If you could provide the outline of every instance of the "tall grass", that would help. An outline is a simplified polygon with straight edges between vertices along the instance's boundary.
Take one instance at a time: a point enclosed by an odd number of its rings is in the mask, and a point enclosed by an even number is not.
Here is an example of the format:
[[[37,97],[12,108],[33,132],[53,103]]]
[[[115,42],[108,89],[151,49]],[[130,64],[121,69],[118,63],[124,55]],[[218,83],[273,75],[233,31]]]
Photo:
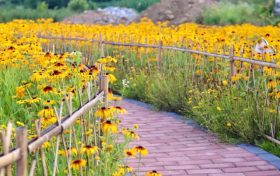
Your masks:
[[[154,58],[156,50],[149,49],[146,55],[137,56],[133,54],[133,49],[128,50],[114,51],[116,57],[119,57],[119,70],[124,70],[117,73],[119,83],[113,87],[116,92],[121,92],[119,88],[121,84],[122,79],[130,80],[130,85],[127,89],[125,95],[129,97],[138,99],[150,103],[159,109],[176,112],[184,115],[188,118],[194,119],[203,126],[220,136],[221,139],[231,142],[237,142],[244,141],[250,143],[254,143],[262,138],[263,134],[267,134],[272,135],[271,128],[275,128],[275,137],[279,139],[279,130],[280,130],[278,105],[279,101],[274,96],[270,94],[271,90],[267,83],[269,79],[275,79],[275,77],[263,73],[261,67],[246,65],[241,67],[240,63],[237,63],[238,71],[237,80],[231,80],[230,75],[230,67],[228,62],[220,58],[214,58],[171,51],[164,51],[162,59],[162,64],[160,69],[158,69],[156,60]]]
[[[56,21],[60,21],[64,19],[64,18],[73,14],[74,14],[74,12],[66,8],[58,9],[52,9],[54,10],[48,9],[26,9],[22,7],[9,7],[3,6],[5,7],[0,7],[0,22],[6,22],[11,21],[14,19],[30,19],[47,18],[51,18],[55,20]]]

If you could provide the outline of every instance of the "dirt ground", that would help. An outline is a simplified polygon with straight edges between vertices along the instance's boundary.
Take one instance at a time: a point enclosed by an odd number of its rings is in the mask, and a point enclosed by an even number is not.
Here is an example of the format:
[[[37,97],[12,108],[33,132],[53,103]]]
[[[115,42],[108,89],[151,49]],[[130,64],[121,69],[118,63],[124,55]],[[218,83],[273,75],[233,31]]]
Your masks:
[[[155,22],[160,21],[170,21],[170,24],[178,25],[179,24],[187,22],[193,22],[198,20],[201,19],[202,13],[205,8],[206,7],[215,4],[219,0],[162,0],[158,3],[148,8],[148,9],[141,13],[137,20],[141,19],[143,17],[147,17],[151,19]]]
[[[150,7],[146,10],[141,13],[137,18],[133,17],[134,21],[127,18],[121,18],[113,15],[98,11],[87,11],[81,14],[68,17],[64,19],[64,22],[68,22],[76,24],[120,24],[120,23],[124,24],[128,24],[133,21],[135,22],[139,21],[142,17],[147,17],[154,22],[163,21],[169,21],[171,25],[176,25],[187,22],[198,22],[203,18],[201,18],[203,10],[208,6],[215,4],[219,0],[161,0],[160,2]]]

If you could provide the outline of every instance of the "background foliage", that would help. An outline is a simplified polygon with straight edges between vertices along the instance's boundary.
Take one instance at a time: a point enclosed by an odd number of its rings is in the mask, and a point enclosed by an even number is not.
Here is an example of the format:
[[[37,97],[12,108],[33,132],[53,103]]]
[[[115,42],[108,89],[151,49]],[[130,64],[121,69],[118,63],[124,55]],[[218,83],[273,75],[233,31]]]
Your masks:
[[[274,25],[279,24],[280,18],[274,15],[274,0],[265,0],[267,1],[259,0],[221,0],[216,6],[207,8],[204,12],[203,17],[203,23],[207,24],[216,25],[240,24],[243,23],[252,23],[258,25],[267,25],[271,24]]]

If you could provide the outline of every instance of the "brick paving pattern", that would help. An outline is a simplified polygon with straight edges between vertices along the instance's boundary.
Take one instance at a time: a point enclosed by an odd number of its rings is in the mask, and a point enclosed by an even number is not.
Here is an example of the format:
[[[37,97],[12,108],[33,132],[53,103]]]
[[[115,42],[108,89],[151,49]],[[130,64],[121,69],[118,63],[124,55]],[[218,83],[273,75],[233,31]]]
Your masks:
[[[186,121],[172,116],[167,113],[153,111],[146,107],[134,103],[130,101],[124,100],[122,106],[128,110],[129,114],[122,117],[123,127],[132,127],[134,123],[139,125],[139,130],[137,131],[140,136],[140,140],[132,143],[132,146],[139,145],[146,147],[149,151],[149,155],[142,159],[142,164],[140,168],[140,175],[145,175],[144,173],[148,171],[155,170],[159,171],[164,176],[182,176],[186,175],[203,176],[280,176],[280,171],[272,165],[255,154],[248,151],[235,145],[226,144],[219,142],[217,138],[192,125],[186,123]],[[138,163],[138,159],[128,159],[128,164],[137,170]]]

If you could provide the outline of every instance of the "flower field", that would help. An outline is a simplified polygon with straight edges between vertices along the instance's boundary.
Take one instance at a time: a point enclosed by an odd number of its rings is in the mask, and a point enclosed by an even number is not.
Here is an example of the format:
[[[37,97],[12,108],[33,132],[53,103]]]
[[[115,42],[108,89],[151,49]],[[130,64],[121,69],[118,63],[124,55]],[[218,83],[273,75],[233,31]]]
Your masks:
[[[133,169],[126,165],[125,156],[136,157],[144,157],[148,152],[144,146],[136,146],[128,148],[128,143],[139,138],[135,132],[137,125],[132,124],[130,128],[120,128],[119,115],[128,113],[118,102],[122,98],[113,96],[111,91],[107,92],[104,83],[105,77],[110,84],[116,80],[112,73],[116,60],[110,57],[105,59],[96,59],[91,65],[82,61],[82,52],[60,53],[43,52],[41,39],[37,38],[35,33],[30,33],[30,30],[22,29],[26,26],[30,27],[32,23],[23,21],[2,25],[0,37],[3,42],[0,46],[1,66],[1,109],[0,116],[2,137],[0,151],[7,154],[9,149],[19,145],[18,137],[25,134],[23,128],[16,129],[13,127],[27,127],[27,135],[29,155],[28,160],[28,172],[23,165],[21,170],[9,166],[5,169],[0,169],[1,174],[17,172],[17,175],[24,175],[28,173],[38,175],[69,175],[124,175],[128,173],[134,173]],[[88,110],[86,108],[90,102],[95,101],[102,95],[100,91],[104,92],[105,96],[104,100]],[[52,133],[57,133],[57,129],[64,133],[55,137]],[[78,118],[76,114],[81,114]],[[24,137],[19,140],[24,141]]]
[[[33,140],[40,136],[40,132],[52,125],[59,122],[60,118],[71,114],[85,103],[98,94],[101,73],[109,79],[110,87],[107,98],[110,102],[108,107],[104,102],[85,113],[71,128],[64,131],[65,136],[58,142],[57,138],[44,143],[45,162],[37,172],[56,173],[62,175],[72,172],[75,176],[81,174],[99,175],[124,175],[133,169],[126,166],[125,157],[145,156],[148,152],[143,146],[128,147],[129,141],[140,138],[135,132],[137,125],[132,125],[131,129],[120,129],[119,115],[127,112],[121,107],[120,98],[114,96],[113,92],[129,97],[148,102],[160,109],[178,112],[196,120],[203,126],[219,135],[222,139],[233,142],[241,140],[251,143],[258,143],[263,140],[265,135],[280,141],[279,103],[280,97],[280,73],[278,68],[272,68],[251,63],[239,61],[234,61],[235,73],[231,74],[231,62],[219,56],[213,57],[161,48],[158,46],[172,46],[215,54],[236,56],[273,63],[278,67],[280,63],[280,38],[278,26],[257,27],[247,24],[235,26],[205,26],[194,24],[184,24],[177,26],[168,26],[164,23],[154,24],[144,18],[140,23],[133,23],[127,26],[123,25],[112,26],[90,25],[75,25],[59,23],[54,23],[50,20],[42,20],[32,21],[18,20],[0,25],[0,60],[1,64],[0,75],[1,82],[0,87],[1,98],[0,105],[0,115],[1,129],[5,130],[9,129],[6,125],[10,120],[17,126],[28,126],[28,139]],[[103,41],[121,44],[129,43],[134,44],[139,43],[153,47],[124,46],[120,45],[104,45]],[[54,155],[59,156],[55,168],[43,166],[53,164]],[[261,45],[265,40],[265,45],[258,48],[261,52],[256,51],[255,45]],[[58,38],[52,40],[41,36],[53,36]],[[33,158],[40,154],[41,150],[33,153]],[[151,172],[146,175],[161,175],[155,172]],[[274,150],[274,144],[270,144],[269,150]],[[64,147],[54,147],[62,142]],[[29,165],[33,164],[30,156]],[[14,142],[14,131],[11,138]],[[273,152],[280,155],[279,150]]]

